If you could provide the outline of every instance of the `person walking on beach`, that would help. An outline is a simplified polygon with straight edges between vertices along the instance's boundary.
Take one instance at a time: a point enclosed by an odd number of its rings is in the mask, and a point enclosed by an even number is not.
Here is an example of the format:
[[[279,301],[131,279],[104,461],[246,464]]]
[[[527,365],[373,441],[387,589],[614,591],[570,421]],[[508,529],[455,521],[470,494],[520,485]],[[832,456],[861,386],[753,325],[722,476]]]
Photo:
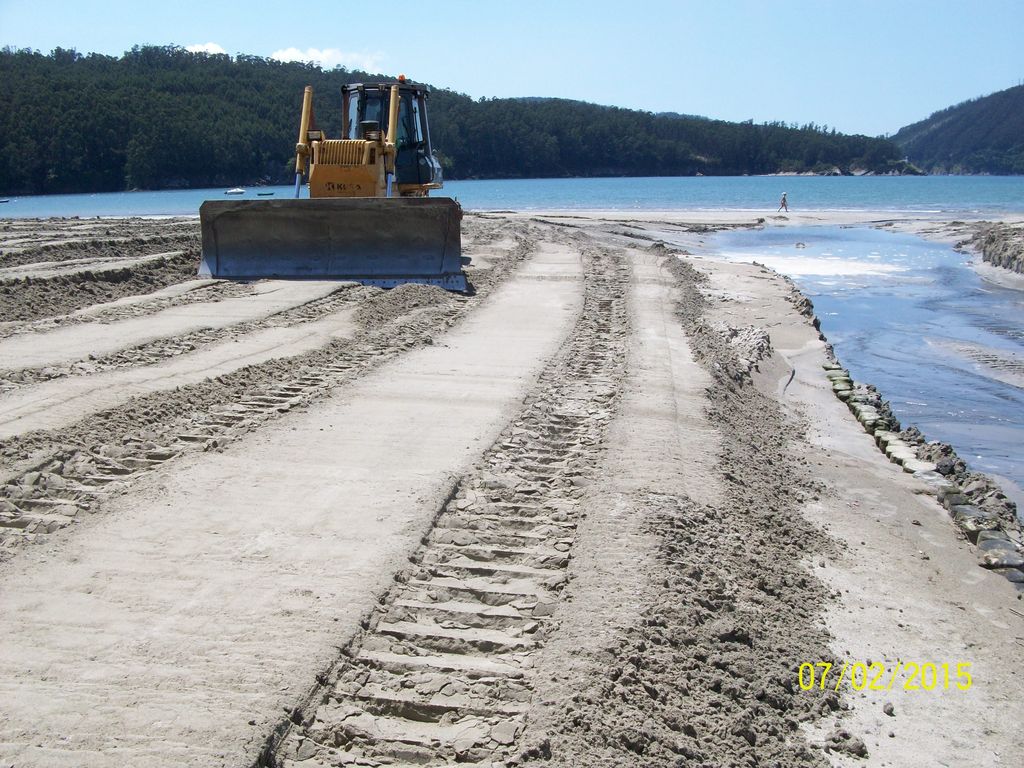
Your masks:
[[[788,213],[787,193],[783,191],[780,202],[779,211],[785,210]]]

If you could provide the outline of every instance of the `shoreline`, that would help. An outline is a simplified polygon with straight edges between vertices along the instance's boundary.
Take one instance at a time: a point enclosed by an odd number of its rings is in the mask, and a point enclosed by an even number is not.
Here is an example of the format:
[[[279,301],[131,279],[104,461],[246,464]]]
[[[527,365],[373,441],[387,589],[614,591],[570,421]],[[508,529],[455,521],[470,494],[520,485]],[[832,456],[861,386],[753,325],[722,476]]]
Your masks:
[[[983,567],[993,569],[1011,581],[1024,597],[1024,571],[1019,570],[1018,565],[1024,566],[1024,508],[1018,500],[1023,497],[1021,487],[1008,478],[972,469],[969,461],[961,457],[951,444],[928,438],[916,424],[903,424],[892,411],[884,393],[871,383],[854,380],[837,355],[824,332],[810,297],[803,293],[793,278],[764,263],[753,260],[752,265],[768,270],[788,285],[796,297],[794,303],[819,335],[825,347],[827,362],[822,365],[823,373],[837,398],[846,404],[867,433],[873,437],[881,454],[890,461],[928,485],[936,497],[948,511],[960,534],[979,547],[979,554],[985,555],[984,541],[993,552]],[[1000,546],[1003,540],[1015,544],[1012,549]]]
[[[915,235],[929,241],[947,245],[969,257],[966,263],[982,280],[1005,289],[1024,291],[1024,275],[983,261],[980,234],[992,229],[993,223],[987,218],[972,222],[940,216],[922,218],[918,217],[878,218],[885,212],[874,210],[858,212],[843,212],[843,215],[825,220],[817,213],[803,212],[791,217],[769,215],[762,226],[861,226]],[[1024,520],[1024,484],[989,472],[977,472],[987,477],[1011,499],[1017,508],[1015,523],[1019,527]],[[709,218],[691,213],[686,216],[672,216],[673,221],[732,228],[750,223],[736,220],[734,216]],[[1024,225],[1024,214],[1011,214],[994,224],[1007,229]],[[796,285],[794,278],[772,266],[762,264],[793,286],[807,304],[813,306],[810,298],[804,295]],[[687,246],[714,259],[716,254],[701,241],[695,241]],[[811,317],[817,329],[819,322],[812,312]]]
[[[1024,274],[1013,272],[1003,267],[994,266],[981,260],[979,256],[970,262],[972,267],[979,275],[985,281],[1003,288],[1024,291]]]
[[[905,210],[903,216],[893,216],[894,212],[880,209],[791,212],[787,214],[767,213],[753,209],[736,209],[669,211],[644,210],[638,216],[619,210],[586,210],[557,209],[538,214],[528,211],[501,215],[545,221],[551,219],[588,221],[597,220],[626,224],[648,218],[648,224],[675,225],[671,231],[672,245],[712,260],[729,261],[704,242],[703,235],[715,231],[740,227],[861,226],[915,235],[923,239],[950,246],[970,257],[967,263],[980,278],[1004,288],[1024,290],[1024,276],[1001,267],[994,266],[982,260],[979,234],[992,228],[993,222],[987,213],[969,221],[960,210],[955,217],[937,211],[923,216]],[[975,476],[986,477],[988,488],[1008,498],[1017,510],[1010,524],[1011,533],[1021,541],[1024,492],[1012,479],[994,477],[991,473],[973,472]],[[808,317],[820,334],[820,322],[814,314],[812,301],[801,292],[792,278],[775,268],[760,264],[792,287],[806,306],[811,308]],[[946,455],[963,462],[967,475],[972,473],[968,462],[961,459],[949,444],[927,439],[914,424],[904,425],[904,431],[915,430],[922,438],[921,445],[942,445]],[[1014,227],[1024,224],[1024,213],[1009,212],[995,222],[995,226]],[[838,360],[823,333],[822,338],[833,361]],[[872,384],[857,383],[859,387],[879,392]],[[1008,480],[1010,488],[1003,487]]]
[[[1016,585],[1024,598],[1024,573],[1018,567],[1024,563],[1024,526],[1021,518],[1022,510],[1014,498],[1020,490],[1016,485],[1009,493],[1004,486],[1006,479],[972,469],[970,463],[959,455],[951,444],[929,439],[916,424],[903,425],[892,412],[884,393],[871,384],[854,380],[834,352],[826,337],[822,334],[831,362],[823,365],[824,373],[838,399],[844,402],[868,434],[873,437],[879,449],[890,461],[928,485],[953,519],[960,533],[978,546],[979,554],[986,556],[984,567],[995,570]],[[811,309],[810,319],[815,328],[819,328],[818,318]],[[812,302],[794,286],[810,307]],[[1000,545],[1002,541],[1014,543],[1013,548]],[[984,542],[995,542],[986,549]]]

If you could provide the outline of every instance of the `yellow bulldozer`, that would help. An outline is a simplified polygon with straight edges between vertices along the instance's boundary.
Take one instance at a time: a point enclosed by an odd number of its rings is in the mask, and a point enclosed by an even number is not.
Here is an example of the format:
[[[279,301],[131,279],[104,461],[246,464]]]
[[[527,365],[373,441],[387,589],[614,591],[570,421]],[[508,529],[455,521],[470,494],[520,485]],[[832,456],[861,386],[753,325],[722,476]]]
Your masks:
[[[426,108],[428,89],[400,76],[397,83],[353,84],[342,87],[343,138],[329,139],[316,126],[312,105],[312,87],[305,87],[296,153],[295,199],[207,201],[201,205],[202,253],[199,276],[238,279],[275,278],[342,279],[386,287],[409,282],[432,284],[456,291],[468,290],[463,267],[469,260],[461,256],[461,206],[450,198],[428,198],[429,191],[442,187],[441,166],[432,152]],[[301,197],[304,177],[308,186],[308,198]]]

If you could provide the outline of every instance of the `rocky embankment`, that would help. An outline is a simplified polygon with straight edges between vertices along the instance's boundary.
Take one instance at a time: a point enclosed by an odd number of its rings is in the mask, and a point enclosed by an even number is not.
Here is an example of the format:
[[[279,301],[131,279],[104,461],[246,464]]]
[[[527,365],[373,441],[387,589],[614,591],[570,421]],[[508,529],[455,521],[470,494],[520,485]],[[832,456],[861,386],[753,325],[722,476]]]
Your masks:
[[[974,472],[949,444],[927,440],[918,428],[911,426],[903,429],[889,406],[875,387],[854,381],[837,360],[825,364],[825,373],[837,397],[843,401],[889,459],[925,482],[948,511],[961,534],[978,547],[979,566],[995,571],[1020,587],[1024,595],[1024,534],[1015,503],[1008,498],[993,479],[982,473]]]
[[[873,385],[855,382],[828,345],[830,360],[823,368],[837,398],[843,401],[889,459],[927,483],[947,510],[963,536],[977,545],[980,565],[999,573],[1020,587],[1024,596],[1024,533],[1016,506],[990,476],[972,470],[951,445],[937,441],[929,441],[917,427],[902,428],[889,403]],[[814,312],[812,301],[800,292],[793,280],[783,277],[790,287],[790,300],[799,312],[808,318],[820,334],[820,323]],[[1024,230],[1017,231],[1024,237]]]
[[[1024,274],[1024,225],[1020,225],[985,222],[967,244],[981,252],[984,262],[1015,272]]]

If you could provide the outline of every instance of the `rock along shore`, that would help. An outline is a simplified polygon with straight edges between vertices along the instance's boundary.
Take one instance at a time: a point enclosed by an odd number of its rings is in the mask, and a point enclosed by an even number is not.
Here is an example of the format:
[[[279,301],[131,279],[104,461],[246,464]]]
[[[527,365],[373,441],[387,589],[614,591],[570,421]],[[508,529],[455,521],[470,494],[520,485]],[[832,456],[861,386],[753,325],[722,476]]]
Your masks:
[[[856,382],[835,356],[834,350],[828,345],[830,361],[823,365],[824,374],[837,398],[845,402],[864,429],[873,436],[878,447],[890,460],[926,483],[949,513],[959,532],[977,547],[979,565],[1003,576],[1019,587],[1019,597],[1024,597],[1024,533],[1015,503],[1007,497],[997,482],[986,474],[973,471],[949,443],[931,441],[915,426],[902,428],[889,403],[873,385]],[[786,278],[793,292],[792,302],[802,314],[806,315],[820,334],[820,322],[814,313],[812,301],[802,294],[791,279]]]

